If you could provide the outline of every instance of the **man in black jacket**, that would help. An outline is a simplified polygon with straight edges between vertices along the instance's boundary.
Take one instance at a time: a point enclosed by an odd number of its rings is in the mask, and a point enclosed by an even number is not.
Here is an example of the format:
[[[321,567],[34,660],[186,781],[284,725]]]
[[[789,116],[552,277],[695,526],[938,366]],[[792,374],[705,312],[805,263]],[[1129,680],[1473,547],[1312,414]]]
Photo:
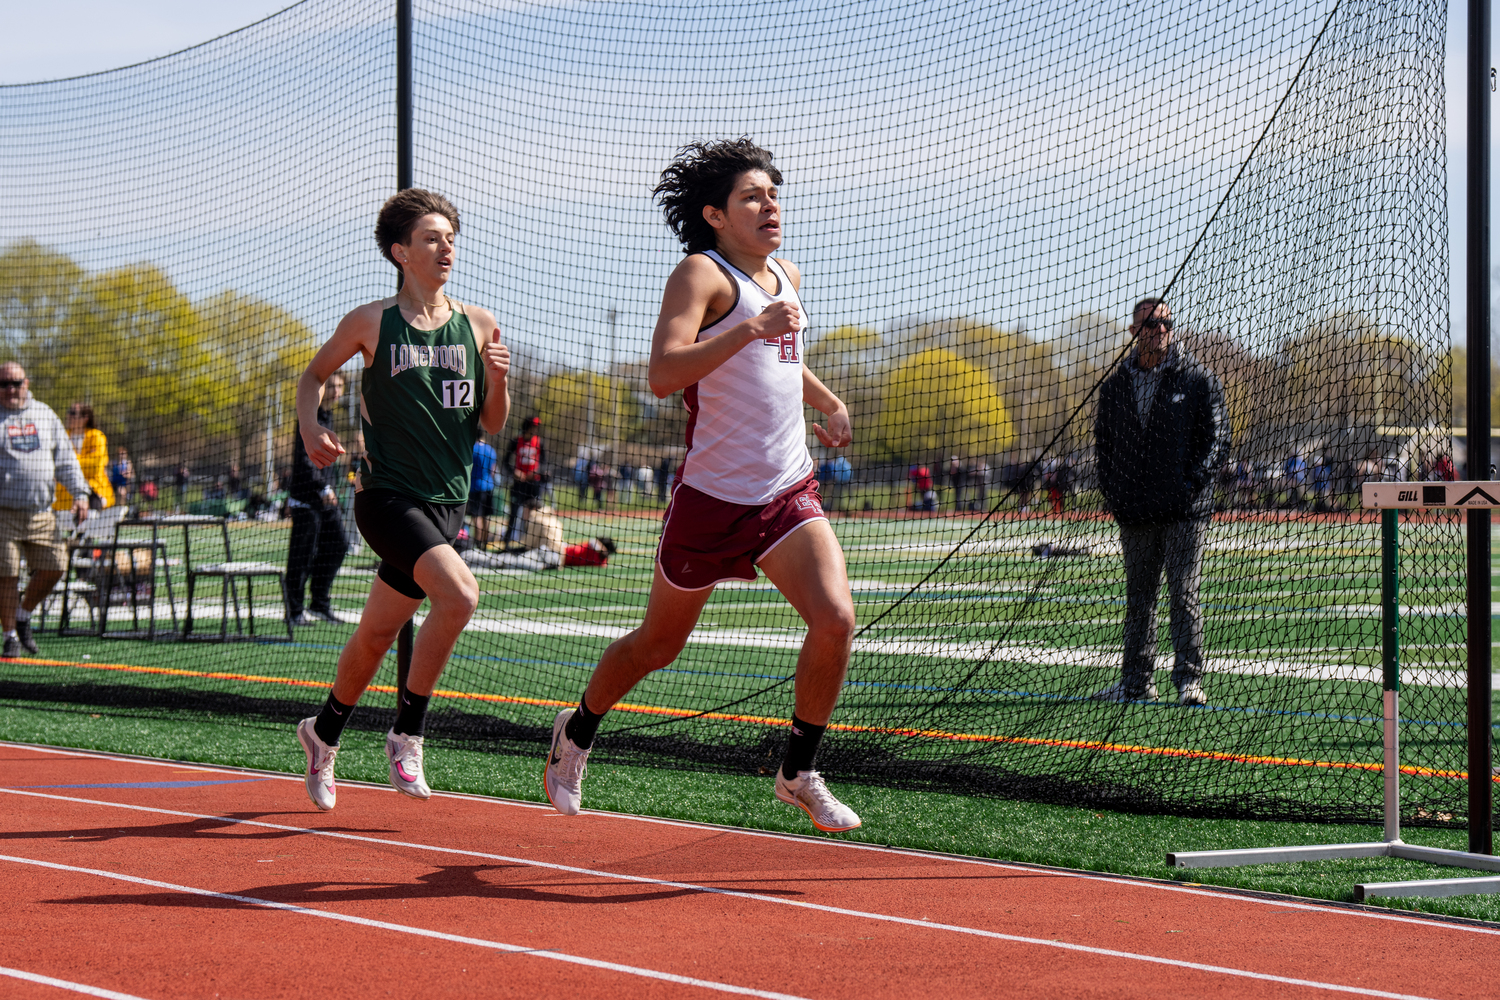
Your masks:
[[[1126,574],[1127,606],[1123,635],[1122,680],[1094,694],[1095,698],[1112,701],[1155,700],[1156,603],[1164,569],[1170,596],[1171,638],[1176,658],[1171,677],[1183,705],[1206,704],[1202,686],[1202,619],[1198,596],[1206,525],[1213,509],[1213,479],[1228,447],[1229,430],[1220,381],[1189,353],[1173,342],[1171,311],[1163,300],[1148,297],[1135,305],[1132,315],[1136,349],[1101,385],[1095,432],[1099,482],[1107,505],[1119,526]]]
[[[288,609],[293,625],[310,625],[320,622],[340,622],[344,620],[332,609],[330,595],[333,581],[346,555],[347,548],[335,485],[335,466],[318,469],[308,457],[300,434],[296,434],[287,505],[292,521],[286,578]],[[333,410],[344,392],[344,378],[335,373],[325,382],[316,420],[323,427],[333,429]],[[310,576],[312,599],[304,611],[304,588]]]

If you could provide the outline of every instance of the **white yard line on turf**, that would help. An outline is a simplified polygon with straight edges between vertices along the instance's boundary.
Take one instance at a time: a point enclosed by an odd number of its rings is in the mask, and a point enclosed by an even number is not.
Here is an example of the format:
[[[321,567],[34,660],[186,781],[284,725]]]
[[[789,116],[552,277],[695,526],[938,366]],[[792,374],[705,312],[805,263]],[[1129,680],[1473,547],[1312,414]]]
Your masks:
[[[199,896],[236,902],[265,908],[460,944],[466,944],[508,953],[525,955],[679,984],[695,986],[720,992],[779,1000],[804,1000],[794,995],[739,986],[547,950],[454,934],[433,930],[234,894],[224,893],[100,870],[19,857],[0,855],[1,861],[90,875]]]
[[[0,966],[0,975],[84,994],[109,1000],[143,1000],[135,995],[82,984],[10,968]]]
[[[148,886],[334,920],[452,942],[551,959],[738,994],[783,999],[790,995],[740,987],[539,949],[501,943],[255,898],[184,886],[107,871],[0,854],[1,861],[98,876]],[[789,900],[774,900],[756,895],[649,879],[630,879],[664,886],[695,889],[733,897],[774,901],[800,908],[920,928],[956,932],[981,938],[1172,967],[1207,973],[1391,1000],[1431,1000],[1420,996],[1283,976],[1048,939],[1034,938],[954,925]],[[546,866],[598,876],[609,874],[555,866]]]
[[[1303,903],[1283,897],[1265,898],[1190,884],[1168,884],[1160,881],[1128,878],[1036,865],[1020,866],[996,860],[907,849],[858,842],[603,811],[585,810],[581,817],[652,824],[706,832],[776,840],[839,850],[869,852],[1026,873],[1045,871],[1060,877],[1262,905],[1463,931],[1500,937],[1500,929],[1437,919],[1329,905],[1313,901]],[[383,841],[295,826],[275,824],[145,806],[0,787],[0,792],[81,804],[113,807],[128,810],[359,840],[495,859],[499,856],[437,846]],[[0,741],[0,746],[14,746],[38,752],[86,758],[161,766],[184,766],[179,762],[112,754],[101,754]],[[552,805],[470,794],[434,791],[433,797],[476,802],[502,807],[551,812]],[[302,777],[255,769],[197,766],[202,770],[233,774],[255,773],[279,780],[302,782]],[[394,789],[384,785],[344,782],[346,786],[394,795]],[[597,875],[667,885],[647,878],[590,872]],[[529,859],[502,858],[537,867],[563,867]],[[775,897],[756,897],[768,902],[783,902]],[[700,887],[704,892],[726,891]]]

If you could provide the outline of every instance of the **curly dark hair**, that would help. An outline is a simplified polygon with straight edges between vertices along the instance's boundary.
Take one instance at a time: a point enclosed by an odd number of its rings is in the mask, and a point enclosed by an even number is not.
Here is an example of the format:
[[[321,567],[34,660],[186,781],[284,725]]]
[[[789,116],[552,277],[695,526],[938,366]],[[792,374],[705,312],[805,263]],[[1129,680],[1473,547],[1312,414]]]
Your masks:
[[[374,234],[382,255],[400,271],[398,286],[404,283],[404,272],[390,251],[394,244],[407,242],[417,221],[427,214],[440,214],[449,221],[456,235],[461,230],[458,210],[448,199],[440,194],[422,189],[407,188],[388,198],[379,212]]]
[[[762,169],[778,187],[782,182],[782,174],[772,163],[773,153],[758,146],[747,135],[737,139],[690,143],[681,147],[673,161],[662,171],[660,183],[653,189],[654,200],[661,205],[667,222],[688,254],[715,249],[717,245],[717,232],[703,217],[703,208],[708,205],[722,209],[726,206],[737,178],[749,171]]]

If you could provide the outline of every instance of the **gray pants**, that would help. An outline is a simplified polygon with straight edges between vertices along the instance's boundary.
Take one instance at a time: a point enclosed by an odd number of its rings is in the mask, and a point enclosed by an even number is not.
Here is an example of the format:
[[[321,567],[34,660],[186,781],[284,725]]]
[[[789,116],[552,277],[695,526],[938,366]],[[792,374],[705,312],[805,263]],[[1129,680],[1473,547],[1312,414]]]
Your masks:
[[[1128,692],[1139,694],[1153,681],[1157,643],[1156,606],[1164,569],[1170,598],[1170,631],[1175,660],[1171,678],[1176,686],[1202,678],[1202,615],[1198,597],[1206,521],[1192,520],[1160,525],[1119,525],[1126,573],[1127,607],[1123,631],[1123,657],[1122,680]]]

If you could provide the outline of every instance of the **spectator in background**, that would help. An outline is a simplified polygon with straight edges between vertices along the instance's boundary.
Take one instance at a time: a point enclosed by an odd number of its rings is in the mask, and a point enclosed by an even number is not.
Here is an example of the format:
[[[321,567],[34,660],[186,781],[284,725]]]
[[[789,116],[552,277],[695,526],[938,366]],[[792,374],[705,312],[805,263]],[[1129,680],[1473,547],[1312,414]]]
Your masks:
[[[1066,457],[1056,461],[1054,466],[1048,474],[1048,490],[1052,515],[1063,515],[1065,508],[1066,498],[1071,494],[1074,478],[1071,462]]]
[[[473,542],[481,551],[487,548],[490,541],[489,522],[494,513],[494,494],[497,460],[497,452],[485,441],[482,428],[473,447],[473,462],[467,512],[474,525]]]
[[[239,463],[235,460],[231,460],[224,483],[227,498],[233,500],[246,499],[242,492],[242,478]]]
[[[1122,702],[1155,699],[1156,606],[1164,570],[1170,596],[1171,638],[1176,658],[1171,676],[1183,705],[1203,705],[1202,614],[1198,596],[1206,525],[1213,509],[1213,480],[1230,438],[1221,382],[1173,340],[1170,308],[1161,299],[1147,298],[1134,305],[1130,330],[1136,345],[1129,356],[1101,383],[1095,426],[1099,484],[1120,532],[1127,590],[1121,681],[1093,694],[1099,700]]]
[[[988,502],[987,498],[991,471],[986,460],[982,457],[971,465],[968,474],[968,478],[973,491],[969,505],[969,511],[981,511],[987,509]]]
[[[127,450],[124,446],[118,446],[116,461],[109,467],[109,481],[114,492],[117,504],[127,506],[130,502],[135,476],[134,469]]]
[[[574,482],[578,491],[578,498],[581,503],[587,500],[589,487],[588,472],[590,463],[588,450],[586,446],[580,445],[573,472]]]
[[[505,463],[511,474],[510,505],[506,530],[503,540],[507,544],[512,541],[518,516],[527,503],[539,498],[541,487],[541,471],[545,461],[545,449],[539,433],[541,421],[537,415],[531,415],[523,421],[519,435],[509,443],[505,457]]]
[[[190,471],[186,463],[181,463],[175,472],[174,483],[177,495],[177,507],[179,514],[186,505],[186,492],[190,479]]]
[[[337,479],[336,465],[332,464],[320,469],[308,456],[302,434],[294,434],[293,464],[289,481],[287,511],[292,520],[286,578],[288,612],[294,625],[311,625],[321,622],[344,622],[331,606],[331,586],[347,552],[347,544],[335,486]],[[325,382],[316,413],[318,426],[332,431],[334,425],[334,410],[344,392],[344,377],[336,373]],[[304,609],[304,588],[311,582],[311,599]]]
[[[1432,472],[1435,479],[1439,481],[1456,481],[1456,469],[1450,455],[1446,453],[1441,453],[1434,463]]]
[[[604,465],[596,460],[589,462],[587,473],[587,483],[593,494],[593,498],[596,509],[602,510],[604,506],[604,497],[607,482],[609,478],[608,471]]]
[[[1318,512],[1326,512],[1332,509],[1331,501],[1333,481],[1333,467],[1323,456],[1315,457],[1310,475],[1313,498],[1313,509]]]
[[[963,510],[966,481],[966,468],[956,454],[951,456],[947,471],[948,484],[953,496],[953,510],[957,512]]]
[[[601,567],[607,564],[607,559],[617,551],[615,542],[609,536],[599,536],[585,543],[568,546],[564,554],[564,567]]]
[[[826,460],[827,476],[825,511],[842,512],[844,508],[845,494],[852,477],[852,469],[848,459],[840,453]]]
[[[656,470],[656,491],[658,503],[663,505],[667,502],[670,483],[673,473],[672,461],[670,453],[664,453]]]
[[[937,506],[937,499],[934,487],[934,478],[929,468],[922,465],[912,465],[908,470],[909,488],[908,510],[934,512]]]
[[[28,379],[20,363],[10,362],[0,365],[0,432],[0,589],[0,622],[4,635],[0,656],[7,658],[39,652],[31,631],[30,615],[62,577],[67,565],[66,547],[57,539],[56,518],[51,509],[57,483],[69,489],[74,524],[80,524],[89,517],[91,491],[64,425],[50,408],[30,396]],[[24,596],[18,593],[22,561],[31,573]]]
[[[1307,463],[1298,451],[1294,450],[1284,463],[1284,476],[1288,493],[1286,502],[1288,507],[1300,509],[1304,502],[1304,491],[1307,475]]]
[[[96,426],[94,410],[89,404],[73,403],[66,412],[66,425],[67,435],[89,487],[88,502],[91,510],[99,510],[114,504],[114,494],[109,475],[108,447],[105,435]],[[66,486],[59,483],[52,507],[54,511],[66,511],[73,507],[73,498]]]

